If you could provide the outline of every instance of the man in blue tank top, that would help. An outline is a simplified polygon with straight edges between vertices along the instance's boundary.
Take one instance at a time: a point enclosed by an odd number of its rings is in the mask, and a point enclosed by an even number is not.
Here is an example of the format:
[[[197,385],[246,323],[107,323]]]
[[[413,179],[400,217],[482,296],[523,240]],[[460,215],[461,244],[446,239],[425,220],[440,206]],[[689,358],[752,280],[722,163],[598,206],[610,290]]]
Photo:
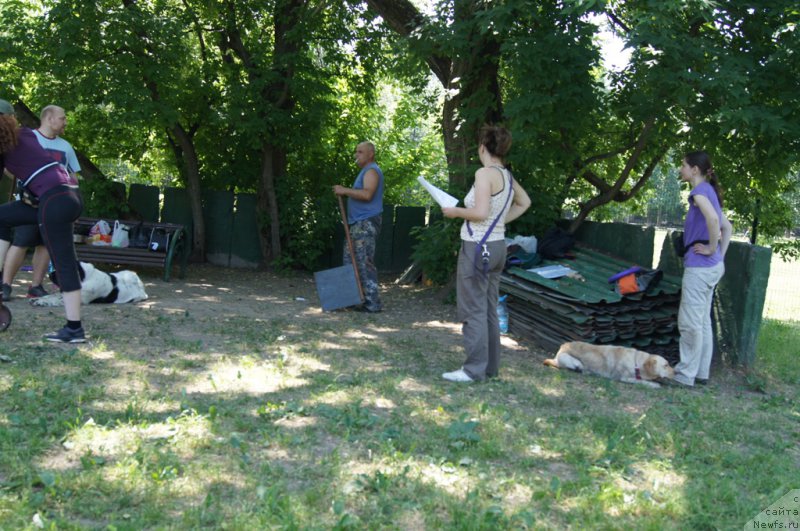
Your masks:
[[[364,305],[360,309],[367,312],[374,313],[382,310],[376,269],[374,259],[377,238],[380,232],[383,208],[384,177],[381,170],[375,162],[375,145],[369,142],[363,142],[357,145],[355,153],[355,161],[361,170],[351,188],[335,185],[332,190],[336,195],[347,197],[347,213],[349,229],[354,249],[355,258],[365,299]],[[345,243],[344,252],[344,262],[350,261],[349,249]]]

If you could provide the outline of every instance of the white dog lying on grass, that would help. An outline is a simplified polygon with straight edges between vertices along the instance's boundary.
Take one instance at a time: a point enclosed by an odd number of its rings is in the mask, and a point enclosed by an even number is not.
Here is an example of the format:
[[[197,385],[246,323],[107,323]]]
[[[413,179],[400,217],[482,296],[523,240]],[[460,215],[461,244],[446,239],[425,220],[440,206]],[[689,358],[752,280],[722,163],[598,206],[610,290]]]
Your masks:
[[[627,383],[640,384],[656,388],[661,386],[652,380],[665,379],[670,379],[674,377],[674,369],[670,366],[665,358],[632,348],[609,345],[598,345],[575,341],[562,344],[554,359],[544,359],[544,364],[551,367],[567,369],[579,372],[586,372],[607,378]]]
[[[109,274],[95,268],[92,264],[85,262],[79,262],[79,272],[82,284],[81,298],[83,304],[98,303],[119,303],[138,302],[148,299],[142,281],[135,272],[127,270]],[[36,306],[49,307],[61,306],[63,302],[61,293],[54,293],[33,300],[32,304]],[[57,285],[57,277],[53,272],[50,280]]]

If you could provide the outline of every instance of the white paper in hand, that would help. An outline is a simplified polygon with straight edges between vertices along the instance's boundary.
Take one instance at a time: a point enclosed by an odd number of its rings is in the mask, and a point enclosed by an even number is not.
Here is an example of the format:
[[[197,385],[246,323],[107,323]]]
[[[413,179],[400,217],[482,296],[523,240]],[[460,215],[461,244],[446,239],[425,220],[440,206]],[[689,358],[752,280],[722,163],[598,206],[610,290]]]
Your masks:
[[[417,178],[420,183],[430,194],[437,203],[442,207],[453,207],[457,205],[459,201],[458,199],[449,194],[437,187],[431,184],[423,177],[420,176]]]

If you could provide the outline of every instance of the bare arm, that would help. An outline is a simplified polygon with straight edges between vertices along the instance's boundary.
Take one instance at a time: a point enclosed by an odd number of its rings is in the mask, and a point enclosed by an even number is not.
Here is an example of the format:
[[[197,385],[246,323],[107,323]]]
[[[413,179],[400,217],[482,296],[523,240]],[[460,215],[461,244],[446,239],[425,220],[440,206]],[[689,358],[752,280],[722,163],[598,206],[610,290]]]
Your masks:
[[[12,185],[9,189],[8,197],[5,201],[10,201],[14,199],[15,191],[17,186],[14,185],[15,177],[8,169],[4,168],[1,175],[0,173],[0,179],[5,176],[6,176],[12,180]]]
[[[367,202],[372,199],[378,187],[379,179],[377,172],[373,169],[369,169],[364,176],[362,189],[357,189],[336,185],[332,188],[336,195],[345,196],[361,201]]]
[[[475,204],[473,208],[461,207],[456,207],[442,208],[443,215],[448,218],[461,218],[469,221],[473,221],[477,222],[486,220],[490,212],[491,182],[491,173],[484,168],[476,171],[474,189],[475,187]]]
[[[721,242],[720,240],[721,253],[724,259],[732,236],[732,224],[725,215],[724,212],[722,218],[720,225],[721,231]]]
[[[514,179],[513,181],[514,197],[512,205],[509,210],[505,219],[506,223],[513,221],[523,214],[531,205],[531,201],[528,195],[522,186]]]

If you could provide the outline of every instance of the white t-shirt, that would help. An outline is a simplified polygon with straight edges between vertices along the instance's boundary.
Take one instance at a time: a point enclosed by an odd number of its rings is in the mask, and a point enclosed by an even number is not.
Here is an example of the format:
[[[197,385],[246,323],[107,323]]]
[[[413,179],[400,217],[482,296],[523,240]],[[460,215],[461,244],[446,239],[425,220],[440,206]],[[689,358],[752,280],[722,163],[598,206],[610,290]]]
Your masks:
[[[58,162],[70,173],[79,173],[81,168],[74,150],[69,142],[60,137],[50,138],[46,137],[39,130],[34,130],[35,135],[41,146],[50,153],[54,160]]]

